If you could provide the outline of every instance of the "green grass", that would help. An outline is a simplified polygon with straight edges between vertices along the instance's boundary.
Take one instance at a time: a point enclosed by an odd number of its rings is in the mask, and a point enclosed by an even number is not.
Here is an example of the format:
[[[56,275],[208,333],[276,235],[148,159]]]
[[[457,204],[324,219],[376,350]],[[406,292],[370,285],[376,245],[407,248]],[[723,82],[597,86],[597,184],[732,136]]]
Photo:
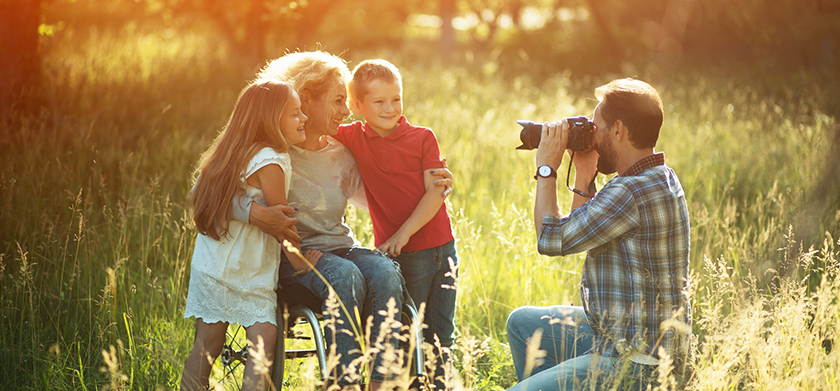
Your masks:
[[[456,351],[464,386],[479,390],[507,389],[515,380],[504,333],[506,316],[517,306],[577,303],[582,255],[556,258],[537,256],[532,221],[534,152],[518,151],[518,119],[550,120],[578,114],[589,115],[594,107],[592,89],[616,76],[640,76],[658,88],[666,105],[666,120],[658,146],[680,177],[689,202],[692,232],[691,262],[698,376],[689,385],[696,389],[840,389],[837,335],[840,331],[839,282],[837,265],[840,204],[821,204],[810,193],[823,175],[837,121],[826,110],[828,73],[815,71],[781,75],[662,70],[570,80],[561,73],[546,80],[500,75],[491,67],[402,64],[400,54],[380,53],[403,70],[405,113],[412,123],[434,128],[456,181],[449,203],[461,258]],[[0,301],[0,385],[22,389],[176,388],[193,336],[193,321],[182,318],[194,232],[189,223],[186,198],[194,163],[227,118],[239,89],[256,70],[254,65],[236,61],[210,36],[127,27],[117,32],[68,30],[45,46],[46,106],[44,113],[7,120],[0,130]],[[351,208],[347,219],[365,245],[373,242],[367,215]],[[561,190],[561,210],[569,210],[572,195]],[[805,225],[817,234],[802,236]]]

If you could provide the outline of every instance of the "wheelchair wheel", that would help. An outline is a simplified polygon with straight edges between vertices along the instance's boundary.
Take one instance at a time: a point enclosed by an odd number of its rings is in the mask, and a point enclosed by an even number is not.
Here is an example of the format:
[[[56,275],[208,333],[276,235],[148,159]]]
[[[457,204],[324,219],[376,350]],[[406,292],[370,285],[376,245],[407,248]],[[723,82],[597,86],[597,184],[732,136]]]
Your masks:
[[[210,382],[211,389],[218,390],[241,390],[244,369],[249,355],[245,329],[238,324],[233,323],[229,325],[226,334],[226,340],[218,360],[214,367]]]

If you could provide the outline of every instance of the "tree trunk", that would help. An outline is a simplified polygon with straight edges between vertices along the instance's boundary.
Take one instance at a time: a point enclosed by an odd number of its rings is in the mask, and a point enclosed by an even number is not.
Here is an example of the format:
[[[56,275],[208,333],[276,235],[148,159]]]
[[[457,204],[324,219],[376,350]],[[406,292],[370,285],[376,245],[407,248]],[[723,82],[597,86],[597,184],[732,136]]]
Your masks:
[[[28,0],[24,1],[8,0],[1,0],[0,5],[0,98],[0,114],[4,117],[17,110],[35,110],[39,105],[39,101],[36,95],[40,89],[41,77],[41,60],[39,50],[39,28],[41,12],[41,0]]]
[[[614,69],[619,69],[624,55],[622,48],[613,34],[610,29],[610,24],[603,12],[602,6],[595,0],[586,0],[590,10],[592,17],[596,24],[599,31],[602,33],[610,53],[608,60],[612,63]]]
[[[442,54],[445,59],[451,59],[454,54],[455,48],[455,32],[452,23],[455,13],[455,0],[441,0],[440,16],[442,21],[440,43],[440,49]]]

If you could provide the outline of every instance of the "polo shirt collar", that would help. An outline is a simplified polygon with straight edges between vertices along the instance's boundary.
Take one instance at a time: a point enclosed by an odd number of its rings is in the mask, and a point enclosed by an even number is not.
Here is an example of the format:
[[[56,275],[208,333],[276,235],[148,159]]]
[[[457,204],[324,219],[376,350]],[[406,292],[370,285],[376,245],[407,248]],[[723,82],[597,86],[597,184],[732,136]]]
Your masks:
[[[665,164],[664,152],[658,152],[660,153],[655,153],[640,160],[630,167],[630,168],[620,175],[622,177],[630,176],[634,176],[638,175],[646,169]]]
[[[402,115],[399,120],[397,129],[393,132],[384,138],[389,139],[396,139],[402,137],[411,127],[410,123],[409,123],[404,115]],[[366,136],[370,138],[375,138],[382,137],[375,131],[365,122],[362,126],[362,128]]]

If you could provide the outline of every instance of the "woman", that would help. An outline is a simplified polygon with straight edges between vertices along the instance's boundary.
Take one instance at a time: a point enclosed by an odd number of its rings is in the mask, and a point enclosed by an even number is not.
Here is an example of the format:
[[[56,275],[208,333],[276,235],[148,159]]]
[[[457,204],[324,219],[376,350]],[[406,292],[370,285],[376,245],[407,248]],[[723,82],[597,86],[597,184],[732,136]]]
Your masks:
[[[299,208],[295,215],[302,248],[324,251],[324,256],[315,267],[326,279],[351,314],[353,305],[360,308],[363,319],[373,316],[370,338],[374,343],[379,335],[386,335],[384,344],[398,345],[398,331],[396,327],[381,333],[384,317],[380,312],[387,309],[388,300],[394,300],[395,308],[402,307],[402,277],[390,259],[379,253],[360,246],[343,220],[347,202],[352,198],[360,204],[365,203],[361,180],[355,160],[345,147],[330,136],[336,133],[339,125],[350,112],[346,104],[346,81],[349,77],[349,71],[343,59],[324,52],[301,52],[288,54],[273,61],[257,75],[259,79],[289,80],[301,96],[302,111],[310,118],[305,124],[306,140],[290,149],[293,169],[293,182],[289,196],[289,206]],[[289,220],[284,213],[289,209],[263,207],[254,203],[249,210],[239,206],[248,203],[240,201],[233,209],[238,209],[237,218],[255,225],[265,232],[276,236],[288,233]],[[338,331],[333,335],[328,330],[328,338],[334,338],[340,358],[338,384],[342,386],[357,384],[360,380],[357,372],[351,369],[351,362],[359,356],[359,346],[355,337]],[[300,284],[325,301],[330,289],[315,273],[296,275],[292,270],[280,268],[280,286]],[[394,378],[397,374],[379,372],[382,355],[376,355],[372,368],[371,389],[376,390],[387,380]],[[351,322],[342,310],[337,319],[338,327],[351,328]],[[439,183],[447,192],[451,181],[449,172],[441,172]]]

